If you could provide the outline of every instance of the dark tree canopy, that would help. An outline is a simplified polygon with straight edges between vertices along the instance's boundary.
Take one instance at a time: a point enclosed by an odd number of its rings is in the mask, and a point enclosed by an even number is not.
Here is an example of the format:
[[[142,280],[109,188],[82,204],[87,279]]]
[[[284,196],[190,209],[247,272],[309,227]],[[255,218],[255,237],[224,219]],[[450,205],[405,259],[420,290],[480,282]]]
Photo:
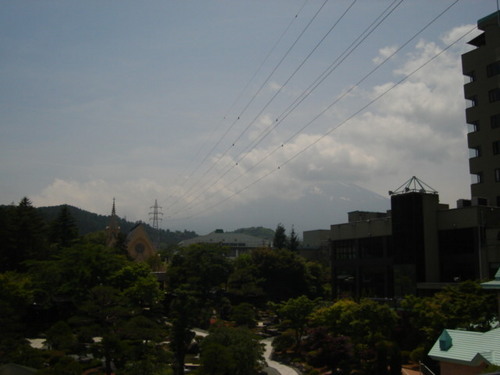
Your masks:
[[[75,221],[69,210],[67,205],[63,205],[58,216],[50,225],[50,232],[49,239],[51,243],[57,244],[62,247],[68,247],[75,242],[78,237],[78,229]]]
[[[201,374],[212,375],[253,375],[257,373],[260,367],[263,356],[263,347],[256,336],[250,330],[242,328],[219,327],[212,330],[208,336],[202,341],[201,350]]]
[[[294,252],[298,251],[298,250],[300,243],[300,242],[296,233],[293,226],[292,227],[290,234],[290,237],[288,243],[288,249]]]
[[[2,207],[0,214],[0,224],[4,224],[0,232],[0,238],[2,242],[0,249],[1,270],[23,271],[27,270],[24,261],[34,259],[46,259],[48,255],[48,245],[46,239],[46,227],[45,223],[36,210],[29,199],[25,197],[20,202],[18,206],[12,206]]]
[[[281,223],[277,225],[273,241],[273,247],[274,247],[278,249],[282,249],[287,247],[287,240],[286,231],[283,225]]]

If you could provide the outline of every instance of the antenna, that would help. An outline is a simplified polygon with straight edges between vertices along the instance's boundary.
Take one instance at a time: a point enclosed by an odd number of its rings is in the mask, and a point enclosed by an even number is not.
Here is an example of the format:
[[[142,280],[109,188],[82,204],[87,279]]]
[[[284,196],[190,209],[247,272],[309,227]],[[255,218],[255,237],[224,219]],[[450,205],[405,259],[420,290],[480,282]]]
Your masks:
[[[157,199],[155,199],[155,204],[149,208],[153,210],[153,211],[148,214],[153,216],[148,220],[152,221],[152,226],[153,228],[156,232],[156,241],[155,245],[158,250],[160,243],[160,237],[159,222],[163,220],[163,219],[158,216],[163,215],[163,213],[159,211],[163,208],[160,206],[158,206]]]

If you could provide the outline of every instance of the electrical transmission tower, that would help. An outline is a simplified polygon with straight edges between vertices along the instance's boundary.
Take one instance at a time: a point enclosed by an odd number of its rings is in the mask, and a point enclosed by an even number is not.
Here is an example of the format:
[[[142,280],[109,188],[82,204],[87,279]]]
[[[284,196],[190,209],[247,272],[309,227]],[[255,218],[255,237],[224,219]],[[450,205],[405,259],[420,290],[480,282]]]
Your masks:
[[[149,218],[151,222],[152,220],[152,226],[155,231],[156,238],[155,239],[155,245],[158,250],[160,243],[160,233],[159,222],[163,220],[160,216],[164,214],[163,213],[159,211],[163,208],[160,205],[159,207],[156,198],[154,206],[149,207],[154,211],[148,213],[153,216]]]

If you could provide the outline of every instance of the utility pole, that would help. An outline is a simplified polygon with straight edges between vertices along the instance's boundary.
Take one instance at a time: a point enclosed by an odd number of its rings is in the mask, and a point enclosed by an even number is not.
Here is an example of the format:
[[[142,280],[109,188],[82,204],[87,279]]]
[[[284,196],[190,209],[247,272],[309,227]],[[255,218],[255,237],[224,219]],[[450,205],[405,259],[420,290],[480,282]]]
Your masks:
[[[152,212],[148,212],[150,213],[148,214],[153,216],[148,220],[152,221],[152,226],[153,228],[156,232],[155,245],[158,250],[160,243],[160,237],[159,222],[163,220],[160,216],[164,215],[163,214],[163,213],[159,211],[163,208],[162,207],[158,205],[156,198],[154,206],[151,206]]]

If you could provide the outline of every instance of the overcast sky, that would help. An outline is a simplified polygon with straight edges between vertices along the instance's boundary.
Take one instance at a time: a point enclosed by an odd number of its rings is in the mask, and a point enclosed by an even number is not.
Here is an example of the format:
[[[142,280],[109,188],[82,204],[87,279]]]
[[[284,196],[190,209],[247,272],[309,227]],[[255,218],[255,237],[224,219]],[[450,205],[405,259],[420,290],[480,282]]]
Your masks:
[[[457,199],[471,197],[460,55],[471,48],[465,43],[477,34],[476,20],[496,11],[496,0],[396,0],[274,0],[48,1],[0,0],[0,204],[17,203],[26,195],[38,206],[69,204],[100,214],[109,214],[114,196],[119,216],[146,221],[156,198],[163,210],[163,228],[203,230],[196,222],[217,212],[272,201],[274,197],[298,203],[305,191],[313,192],[330,183],[356,185],[384,196],[414,175],[440,192],[441,202],[453,205]],[[237,223],[227,222],[216,227],[238,227]]]

